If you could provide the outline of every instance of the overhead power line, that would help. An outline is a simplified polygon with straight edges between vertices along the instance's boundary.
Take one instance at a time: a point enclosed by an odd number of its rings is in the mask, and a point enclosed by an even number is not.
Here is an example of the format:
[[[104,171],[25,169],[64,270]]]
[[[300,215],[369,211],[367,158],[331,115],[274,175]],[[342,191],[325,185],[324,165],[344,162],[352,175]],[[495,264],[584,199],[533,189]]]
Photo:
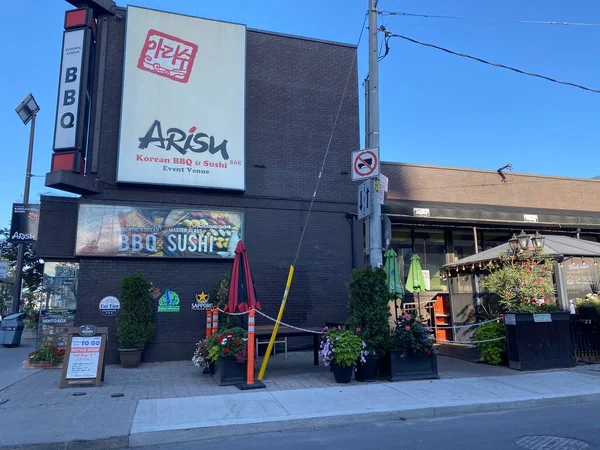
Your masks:
[[[600,23],[585,23],[579,22],[557,21],[520,20],[501,19],[491,18],[469,17],[442,15],[416,14],[418,13],[399,12],[381,11],[378,14],[385,16],[400,16],[424,18],[443,19],[462,20],[481,21],[507,23],[532,24],[544,25],[575,26],[599,27]]]
[[[395,34],[389,34],[390,37],[398,38],[423,46],[435,49],[457,56],[473,60],[487,65],[512,71],[521,74],[546,80],[551,82],[576,88],[595,93],[600,94],[600,89],[594,89],[578,84],[570,82],[558,80],[550,77],[508,66],[498,63],[491,62],[483,59],[466,54],[453,51],[449,49],[432,44],[419,41],[403,35]]]

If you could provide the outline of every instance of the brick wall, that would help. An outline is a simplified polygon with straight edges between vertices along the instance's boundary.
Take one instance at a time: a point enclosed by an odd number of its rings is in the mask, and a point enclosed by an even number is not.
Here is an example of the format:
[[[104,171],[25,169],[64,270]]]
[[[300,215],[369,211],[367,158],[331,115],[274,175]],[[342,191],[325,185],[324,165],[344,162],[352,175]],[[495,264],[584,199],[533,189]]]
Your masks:
[[[513,207],[523,207],[580,211],[600,211],[600,180],[551,177],[506,172],[508,182],[503,183],[497,171],[474,170],[409,164],[383,163],[381,172],[390,178],[389,198],[407,200],[467,204],[490,205]]]
[[[296,267],[296,273],[284,320],[299,326],[316,326],[328,321],[343,320],[346,314],[346,284],[351,272],[351,231],[345,213],[356,211],[356,187],[350,182],[350,152],[359,148],[358,88],[354,47],[249,30],[247,39],[246,150],[247,192],[237,193],[155,186],[119,185],[115,184],[122,85],[125,21],[111,16],[108,28],[109,35],[103,104],[98,173],[104,187],[102,194],[84,196],[81,201],[146,205],[161,203],[172,205],[232,207],[245,211],[245,240],[259,298],[266,314],[276,315],[284,289],[289,267],[293,260],[349,70],[351,77],[314,208]],[[98,303],[105,295],[119,295],[122,277],[140,269],[157,287],[170,289],[180,294],[181,313],[155,313],[157,331],[145,354],[146,360],[191,359],[194,343],[204,335],[205,313],[189,310],[196,291],[212,289],[219,278],[231,270],[231,262],[213,260],[93,259],[81,258],[76,325],[87,323],[110,327],[108,362],[117,362],[116,317],[103,317],[98,310]],[[76,204],[69,200],[44,197],[40,227],[40,249],[48,260],[73,257],[76,213]],[[52,241],[52,230],[60,225],[66,227],[60,239]]]

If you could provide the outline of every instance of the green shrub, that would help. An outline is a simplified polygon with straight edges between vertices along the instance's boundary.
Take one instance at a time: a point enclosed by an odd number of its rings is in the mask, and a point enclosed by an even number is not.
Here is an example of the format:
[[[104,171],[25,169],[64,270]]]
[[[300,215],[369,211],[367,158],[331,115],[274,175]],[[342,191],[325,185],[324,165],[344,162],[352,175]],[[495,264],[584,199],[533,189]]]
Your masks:
[[[477,346],[481,354],[481,360],[487,364],[498,365],[503,362],[505,351],[505,339],[500,339],[495,341],[477,343]],[[505,332],[503,324],[498,322],[490,322],[478,326],[475,333],[475,341],[482,341],[500,338],[505,336]]]
[[[352,279],[348,287],[349,298],[348,311],[350,329],[354,330],[358,328],[361,330],[361,337],[366,344],[368,353],[383,356],[389,346],[390,334],[388,320],[390,315],[388,303],[392,297],[388,290],[385,271],[381,268],[368,268],[352,271]]]
[[[213,305],[217,306],[219,309],[224,310],[228,302],[229,283],[230,279],[227,275],[221,278],[216,284],[212,294],[212,299]],[[240,316],[234,316],[229,314],[219,313],[219,321],[218,330],[225,330],[233,328],[240,327],[242,322]]]
[[[120,348],[127,349],[132,349],[143,348],[149,342],[153,335],[155,328],[152,318],[152,307],[150,295],[151,283],[140,273],[135,273],[124,278],[122,282],[120,299],[121,305],[121,309],[117,323],[117,334]]]

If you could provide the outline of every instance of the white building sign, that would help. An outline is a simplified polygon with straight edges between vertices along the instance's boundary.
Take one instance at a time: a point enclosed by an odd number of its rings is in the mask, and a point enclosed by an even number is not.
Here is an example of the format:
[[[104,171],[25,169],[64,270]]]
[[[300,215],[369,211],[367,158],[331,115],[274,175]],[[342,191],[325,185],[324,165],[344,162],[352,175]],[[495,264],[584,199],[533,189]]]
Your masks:
[[[54,150],[60,150],[75,149],[77,145],[80,100],[84,51],[85,29],[78,29],[73,31],[65,31],[63,40],[62,59],[60,74],[58,100],[54,139]]]
[[[126,50],[117,177],[117,181],[122,182],[221,189],[245,190],[245,112],[246,26],[238,25],[128,6],[127,15]]]

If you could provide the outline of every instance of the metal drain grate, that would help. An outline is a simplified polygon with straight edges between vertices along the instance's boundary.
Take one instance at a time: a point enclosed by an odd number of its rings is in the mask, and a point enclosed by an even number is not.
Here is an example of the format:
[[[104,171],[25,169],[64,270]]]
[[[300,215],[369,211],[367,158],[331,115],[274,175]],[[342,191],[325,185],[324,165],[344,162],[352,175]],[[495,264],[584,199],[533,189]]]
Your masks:
[[[526,449],[533,450],[581,450],[588,449],[589,445],[584,442],[578,440],[553,436],[527,436],[516,441],[516,444]]]

